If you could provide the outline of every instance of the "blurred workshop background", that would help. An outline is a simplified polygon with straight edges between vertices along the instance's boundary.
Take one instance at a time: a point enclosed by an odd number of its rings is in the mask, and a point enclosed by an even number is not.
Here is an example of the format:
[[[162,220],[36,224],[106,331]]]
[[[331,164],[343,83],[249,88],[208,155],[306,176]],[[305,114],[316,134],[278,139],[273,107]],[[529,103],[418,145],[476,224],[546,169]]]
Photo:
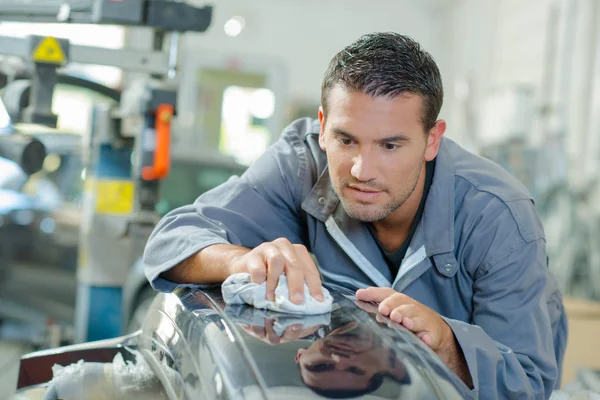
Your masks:
[[[94,20],[77,19],[87,7],[113,1],[0,0],[0,140],[8,141],[0,152],[0,399],[14,392],[20,356],[27,352],[123,334],[137,329],[154,294],[144,277],[140,258],[145,240],[157,218],[246,169],[294,118],[318,115],[321,78],[332,55],[362,34],[374,31],[394,31],[414,37],[433,55],[441,70],[446,96],[440,117],[448,121],[447,135],[468,149],[496,161],[517,176],[532,193],[546,229],[549,263],[566,297],[570,334],[562,382],[575,381],[578,371],[600,369],[600,350],[595,339],[600,331],[600,4],[595,0],[382,0],[371,2],[356,0],[245,0],[186,1],[198,11],[207,4],[213,7],[206,26],[196,23],[206,17],[199,12],[187,28],[185,14],[163,26],[142,26],[125,13]],[[41,141],[46,151],[37,172],[27,173],[11,157],[19,146],[8,139],[14,133],[30,138],[29,147]],[[131,165],[144,166],[145,183],[131,184]],[[168,176],[155,153],[171,156]],[[148,84],[153,76],[167,83],[161,86]],[[157,148],[147,145],[156,138]]]

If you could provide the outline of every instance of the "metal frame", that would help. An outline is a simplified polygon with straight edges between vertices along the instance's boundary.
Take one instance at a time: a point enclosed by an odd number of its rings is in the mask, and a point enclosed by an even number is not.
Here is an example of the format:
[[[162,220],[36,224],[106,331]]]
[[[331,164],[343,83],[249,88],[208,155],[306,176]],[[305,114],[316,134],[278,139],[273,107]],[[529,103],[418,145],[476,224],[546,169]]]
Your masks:
[[[10,21],[46,23],[68,23],[101,24],[128,26],[145,26],[169,32],[181,32],[190,31],[203,32],[209,27],[212,16],[212,6],[196,7],[180,1],[164,0],[130,0],[126,1],[100,0],[46,0],[42,1],[16,0],[2,0],[0,4],[0,16],[2,20]]]
[[[125,49],[112,49],[99,47],[75,45],[70,44],[69,49],[69,63],[78,63],[111,66],[134,72],[166,75],[169,70],[169,53],[160,51],[149,51]],[[0,36],[0,53],[6,55],[19,57],[29,61],[31,55],[31,47],[29,38],[18,38],[14,37]]]

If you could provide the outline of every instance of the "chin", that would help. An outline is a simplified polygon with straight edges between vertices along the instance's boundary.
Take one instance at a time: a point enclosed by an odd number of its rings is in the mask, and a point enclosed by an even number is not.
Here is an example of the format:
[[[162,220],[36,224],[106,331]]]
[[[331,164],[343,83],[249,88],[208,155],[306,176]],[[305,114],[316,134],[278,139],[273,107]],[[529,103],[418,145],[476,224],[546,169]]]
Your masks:
[[[354,203],[350,204],[346,201],[342,201],[342,204],[346,213],[352,218],[364,222],[374,222],[383,219],[387,216],[384,211],[379,207],[372,205],[365,205]]]

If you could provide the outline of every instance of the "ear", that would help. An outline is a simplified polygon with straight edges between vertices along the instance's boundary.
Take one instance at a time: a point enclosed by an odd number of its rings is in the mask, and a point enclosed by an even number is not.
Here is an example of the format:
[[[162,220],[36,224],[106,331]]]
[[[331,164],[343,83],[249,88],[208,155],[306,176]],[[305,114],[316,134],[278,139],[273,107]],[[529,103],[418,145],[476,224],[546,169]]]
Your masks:
[[[443,120],[438,120],[434,126],[428,133],[427,144],[424,157],[426,161],[431,161],[438,155],[439,147],[442,137],[446,130],[446,122]]]
[[[297,354],[295,358],[295,362],[298,363],[299,363],[301,357],[306,350],[307,349],[301,348],[299,350],[298,348]]]
[[[325,119],[323,110],[322,106],[320,106],[318,112],[318,116],[320,123],[320,127],[319,142],[320,148],[324,151],[326,151],[325,141],[324,139],[324,135]]]

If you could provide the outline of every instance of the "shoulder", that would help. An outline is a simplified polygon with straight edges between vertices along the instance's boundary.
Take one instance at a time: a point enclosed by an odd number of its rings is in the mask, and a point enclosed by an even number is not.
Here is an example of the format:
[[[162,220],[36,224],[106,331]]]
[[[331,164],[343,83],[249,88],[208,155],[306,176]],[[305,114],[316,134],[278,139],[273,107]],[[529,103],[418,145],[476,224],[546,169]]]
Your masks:
[[[294,121],[284,129],[280,139],[294,148],[296,154],[299,158],[301,163],[310,174],[313,179],[309,179],[314,183],[327,166],[327,160],[325,152],[320,148],[319,143],[320,124],[319,120],[310,118],[302,118]]]
[[[320,125],[318,120],[306,117],[294,120],[284,128],[279,139],[298,146],[306,146],[309,141],[316,139],[318,143],[318,137],[320,130]]]
[[[525,243],[544,238],[544,232],[532,196],[525,186],[514,176],[497,164],[492,161],[467,151],[447,138],[444,142],[444,149],[451,160],[454,170],[455,210],[455,219],[462,222],[461,231],[473,231],[473,230],[499,233],[503,235],[510,235],[515,245],[519,242]]]
[[[245,173],[243,177],[248,184],[257,190],[270,193],[273,198],[278,198],[288,193],[299,206],[304,197],[309,193],[320,172],[318,170],[319,164],[315,160],[321,158],[318,142],[319,126],[318,120],[303,118],[294,121],[284,128],[281,134],[267,149],[262,156],[255,161]]]
[[[527,188],[515,177],[499,165],[492,161],[483,157],[477,155],[466,150],[450,139],[444,139],[443,143],[447,152],[451,158],[454,166],[454,173],[457,179],[462,179],[469,183],[475,190],[488,193],[500,199],[505,202],[509,202],[517,200],[532,200],[532,197]]]

